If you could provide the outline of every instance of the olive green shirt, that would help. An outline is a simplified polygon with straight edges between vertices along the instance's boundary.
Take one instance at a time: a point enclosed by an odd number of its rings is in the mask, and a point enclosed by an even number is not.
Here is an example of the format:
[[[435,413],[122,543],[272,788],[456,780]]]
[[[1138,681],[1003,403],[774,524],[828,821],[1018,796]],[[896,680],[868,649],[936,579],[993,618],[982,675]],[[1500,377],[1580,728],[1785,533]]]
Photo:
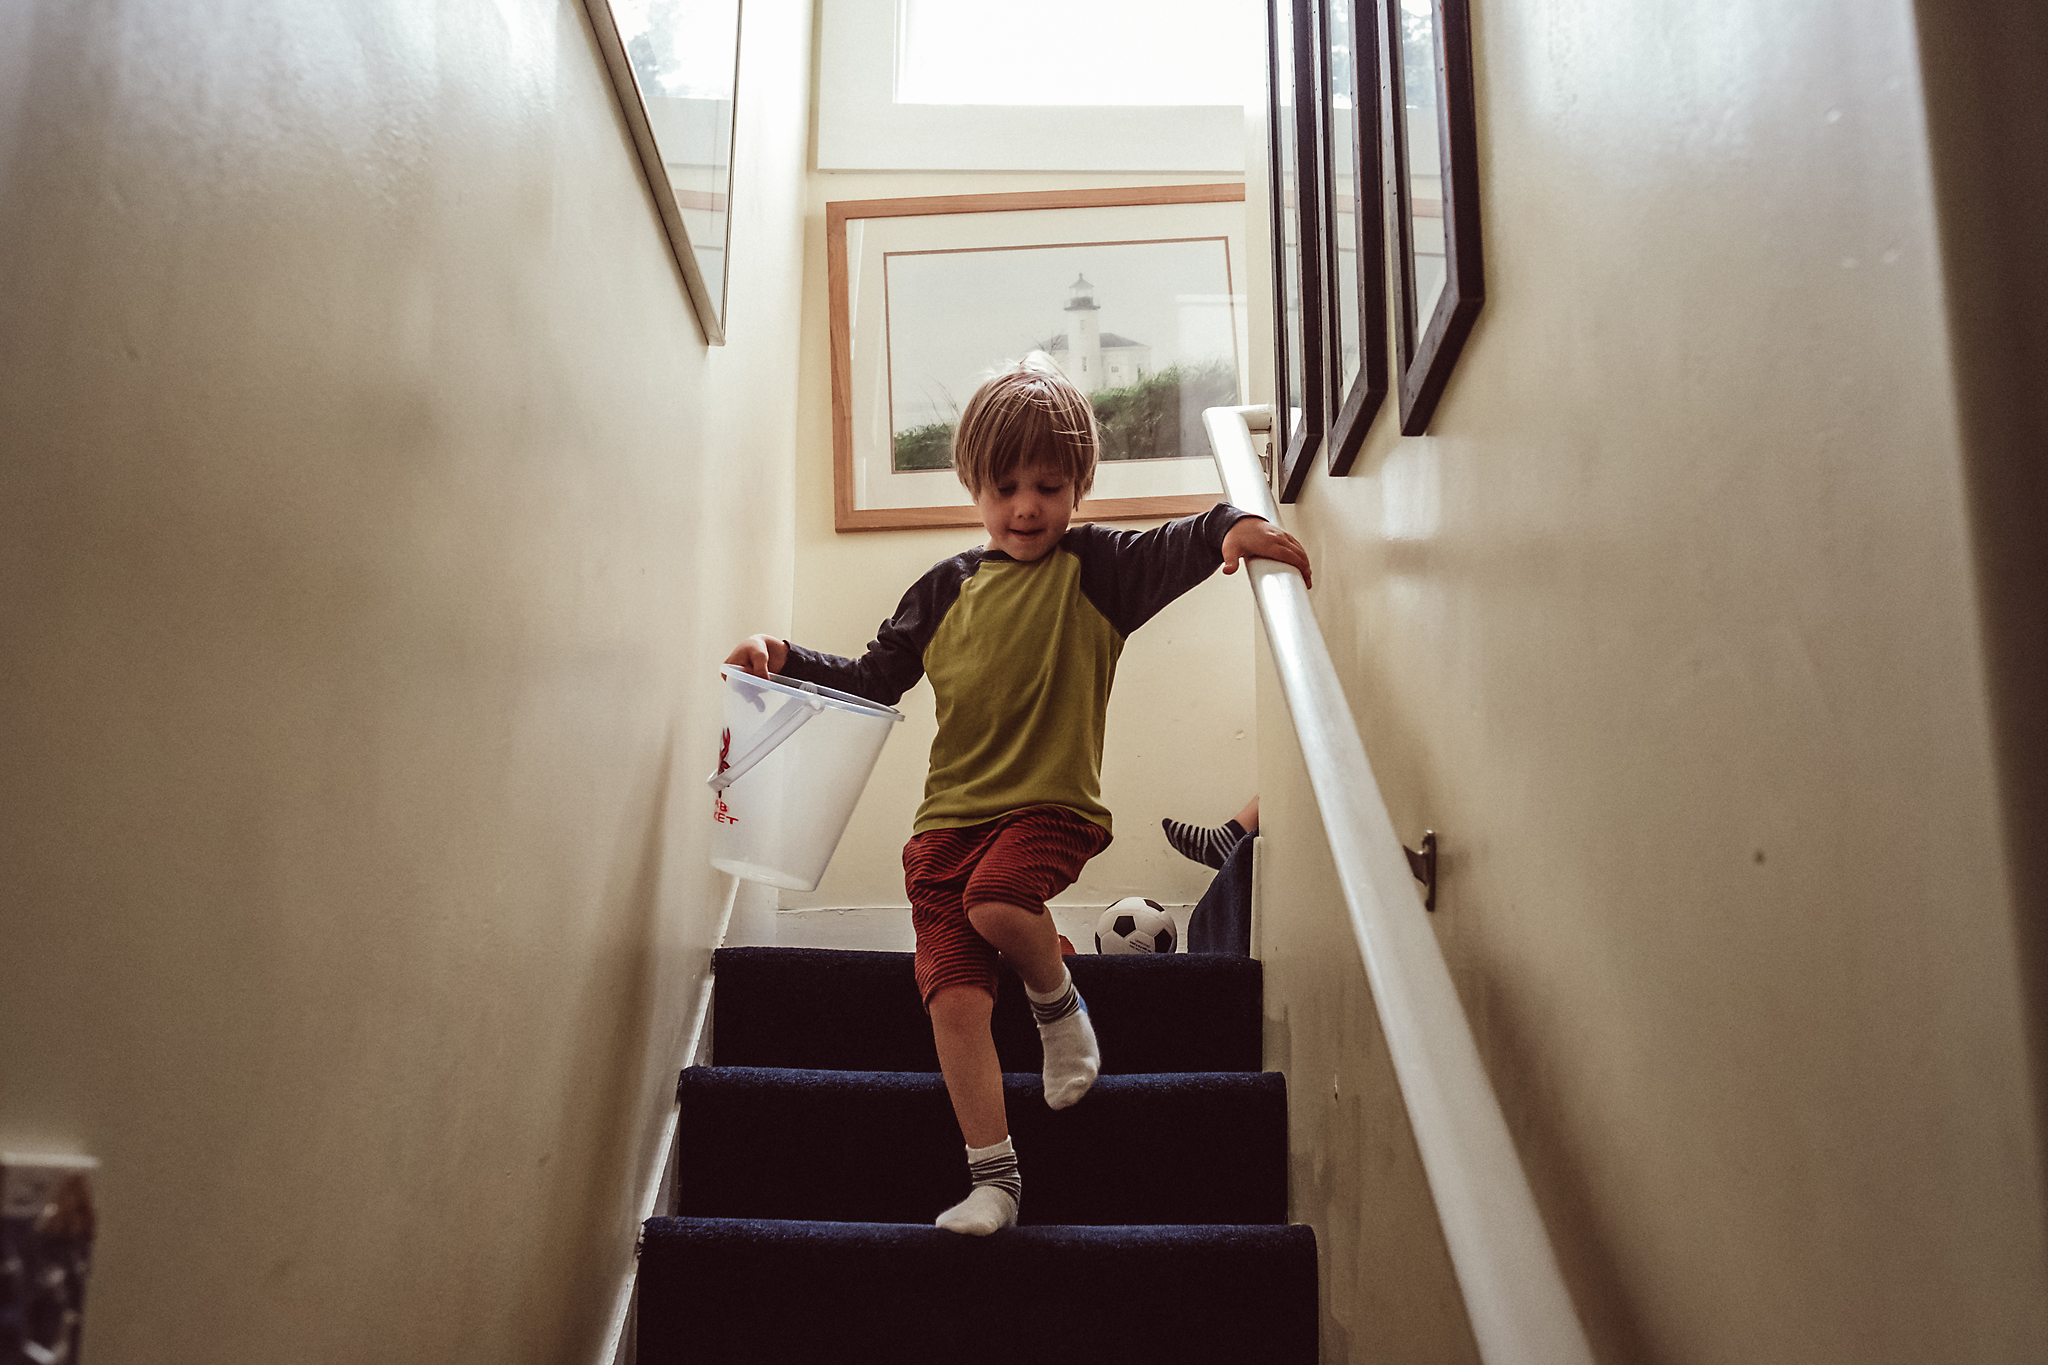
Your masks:
[[[925,794],[916,816],[914,832],[980,824],[1033,805],[1060,805],[1109,830],[1112,816],[1101,800],[1100,775],[1108,700],[1123,642],[1132,631],[1220,566],[1222,538],[1244,512],[1222,503],[1209,512],[1138,533],[1089,524],[1072,528],[1044,558],[1028,563],[982,548],[941,561],[912,587],[861,658],[852,660],[791,645],[783,673],[891,705],[922,676],[929,676],[936,696],[937,724]]]

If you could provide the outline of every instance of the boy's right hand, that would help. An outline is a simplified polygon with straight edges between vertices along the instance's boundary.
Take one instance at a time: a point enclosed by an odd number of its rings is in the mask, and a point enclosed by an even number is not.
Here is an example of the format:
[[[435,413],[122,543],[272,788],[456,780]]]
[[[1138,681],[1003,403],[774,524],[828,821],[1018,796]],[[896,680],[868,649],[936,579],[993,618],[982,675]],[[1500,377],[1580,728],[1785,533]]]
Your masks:
[[[771,673],[780,673],[786,663],[788,647],[785,641],[764,635],[756,635],[746,638],[725,660],[725,664],[738,666],[754,676],[766,678]]]
[[[1221,548],[1224,574],[1235,573],[1242,559],[1259,558],[1270,559],[1294,568],[1301,574],[1305,587],[1312,587],[1312,570],[1306,549],[1293,535],[1255,515],[1245,515],[1229,528]]]

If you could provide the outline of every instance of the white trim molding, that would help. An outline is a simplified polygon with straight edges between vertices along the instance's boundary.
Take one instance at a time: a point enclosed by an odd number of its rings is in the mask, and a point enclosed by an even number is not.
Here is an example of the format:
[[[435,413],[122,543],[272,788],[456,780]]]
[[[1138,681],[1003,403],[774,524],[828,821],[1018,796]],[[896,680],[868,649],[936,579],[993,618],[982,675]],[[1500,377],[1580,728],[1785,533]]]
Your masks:
[[[607,1330],[597,1361],[601,1365],[634,1365],[637,1349],[637,1282],[639,1230],[647,1220],[670,1209],[677,1177],[676,1146],[680,1115],[672,1086],[668,1112],[654,1156],[642,1178],[639,1212],[633,1226],[634,1256],[616,1292]],[[700,984],[687,1041],[669,1075],[676,1078],[685,1067],[708,1064],[711,1053],[711,1012],[715,990],[715,972],[708,966]],[[730,877],[715,946],[724,945],[742,882],[736,877]]]

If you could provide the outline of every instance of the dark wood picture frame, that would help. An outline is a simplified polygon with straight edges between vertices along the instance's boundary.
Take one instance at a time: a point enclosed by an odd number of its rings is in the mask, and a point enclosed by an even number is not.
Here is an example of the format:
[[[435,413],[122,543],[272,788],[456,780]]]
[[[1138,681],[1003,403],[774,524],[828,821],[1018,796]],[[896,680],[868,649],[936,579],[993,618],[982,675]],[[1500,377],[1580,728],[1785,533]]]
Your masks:
[[[1328,465],[1331,476],[1347,475],[1389,391],[1389,364],[1385,212],[1381,206],[1383,190],[1378,0],[1319,0],[1322,104],[1326,112],[1327,175],[1324,192],[1324,219],[1329,225],[1325,270],[1328,281],[1329,317],[1326,342],[1329,397]],[[1356,345],[1359,366],[1346,382],[1346,355],[1350,345]],[[1354,258],[1348,281],[1343,258],[1348,250]],[[1343,232],[1347,208],[1353,231]],[[1356,329],[1352,338],[1344,335],[1347,321]],[[1348,111],[1341,97],[1349,84]]]
[[[1393,250],[1391,302],[1402,435],[1421,435],[1427,428],[1484,300],[1474,82],[1468,0],[1429,0],[1432,34],[1427,63],[1432,91],[1410,91],[1410,82],[1423,77],[1425,71],[1404,61],[1402,0],[1380,0],[1381,87],[1387,239]],[[1443,237],[1443,283],[1426,317],[1419,298],[1417,218],[1427,217],[1431,206],[1414,197],[1408,110],[1423,96],[1434,93],[1435,131],[1441,185],[1439,205]]]
[[[1295,501],[1310,469],[1310,459],[1325,433],[1327,384],[1324,361],[1322,221],[1322,116],[1314,0],[1269,0],[1269,83],[1268,110],[1274,276],[1275,370],[1273,438],[1279,502]]]

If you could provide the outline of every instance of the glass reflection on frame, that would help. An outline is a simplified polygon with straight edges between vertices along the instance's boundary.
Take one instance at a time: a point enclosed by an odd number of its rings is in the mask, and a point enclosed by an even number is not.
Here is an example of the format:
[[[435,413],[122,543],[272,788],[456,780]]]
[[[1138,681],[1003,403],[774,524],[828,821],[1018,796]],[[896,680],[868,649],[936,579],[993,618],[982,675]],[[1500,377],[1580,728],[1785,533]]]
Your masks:
[[[1347,474],[1388,390],[1388,360],[1379,102],[1376,84],[1379,48],[1373,0],[1321,0],[1328,147],[1327,210],[1332,288],[1329,304],[1331,321],[1329,469],[1333,476]]]
[[[1274,173],[1272,198],[1276,309],[1276,412],[1273,427],[1279,501],[1293,502],[1308,472],[1310,457],[1323,436],[1325,409],[1321,301],[1319,131],[1320,122],[1312,0],[1269,0],[1269,152]]]
[[[1418,435],[1425,431],[1484,298],[1477,182],[1476,127],[1467,0],[1382,0],[1381,98],[1389,240],[1394,249],[1395,351],[1403,435]]]
[[[714,345],[724,342],[736,82],[741,13],[741,0],[586,0],[668,235],[706,339]]]
[[[1431,0],[1400,0],[1400,52],[1409,247],[1404,266],[1408,273],[1407,324],[1412,332],[1419,332],[1441,298],[1445,276],[1441,161],[1438,130],[1439,104],[1436,75],[1436,24]]]

